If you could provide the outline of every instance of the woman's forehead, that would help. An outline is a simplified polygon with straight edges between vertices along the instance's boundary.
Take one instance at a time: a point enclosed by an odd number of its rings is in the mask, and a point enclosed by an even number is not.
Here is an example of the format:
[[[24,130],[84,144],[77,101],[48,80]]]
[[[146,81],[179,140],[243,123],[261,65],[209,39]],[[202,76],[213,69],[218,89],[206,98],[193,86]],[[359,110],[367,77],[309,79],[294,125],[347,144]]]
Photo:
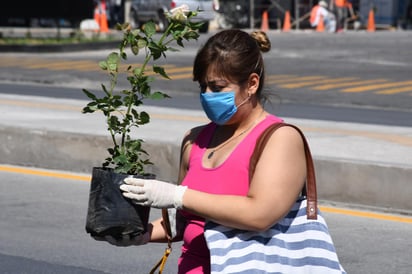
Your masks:
[[[206,76],[205,74],[206,81],[214,81],[221,80],[225,81],[230,82],[230,80],[228,76],[224,74],[222,69],[218,69],[220,68],[216,65],[211,64],[208,68],[206,73],[208,74]]]

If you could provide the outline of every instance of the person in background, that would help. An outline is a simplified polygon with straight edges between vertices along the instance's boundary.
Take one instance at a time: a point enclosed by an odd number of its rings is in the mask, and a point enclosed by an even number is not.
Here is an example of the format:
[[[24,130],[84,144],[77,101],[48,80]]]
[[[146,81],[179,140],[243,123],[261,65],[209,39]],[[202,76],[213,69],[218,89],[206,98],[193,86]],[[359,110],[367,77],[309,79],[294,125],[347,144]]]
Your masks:
[[[262,132],[272,124],[282,122],[282,119],[265,111],[263,106],[265,70],[262,53],[271,50],[270,41],[263,31],[255,31],[250,34],[241,30],[230,29],[219,32],[210,38],[198,52],[194,62],[193,79],[199,83],[199,94],[202,107],[211,122],[194,128],[188,131],[181,144],[180,171],[177,185],[156,180],[148,180],[128,178],[120,188],[124,191],[123,195],[138,204],[159,208],[177,208],[179,217],[184,228],[174,240],[183,240],[181,255],[178,262],[178,273],[210,273],[210,254],[203,234],[206,219],[227,226],[244,230],[257,231],[265,231],[285,216],[299,197],[306,178],[306,162],[303,141],[297,130],[291,127],[282,127],[273,133],[263,151],[252,178],[249,180],[249,163],[256,141]],[[129,240],[107,240],[113,244],[123,246],[166,241],[166,234],[160,219],[151,223],[147,233]]]
[[[406,10],[406,21],[405,19],[406,23],[406,29],[412,29],[412,0],[410,0],[410,2]]]
[[[123,22],[124,24],[124,4],[125,0],[111,0],[109,1],[110,19],[109,24],[112,28],[118,23],[122,24]]]
[[[345,21],[348,16],[348,11],[351,10],[352,10],[352,3],[347,0],[334,0],[336,14],[337,22],[337,32],[342,32],[343,30]]]
[[[310,21],[311,27],[316,28],[318,25],[320,20],[323,20],[324,25],[327,32],[335,32],[336,30],[336,22],[335,15],[327,9],[328,4],[324,1],[322,0],[312,7],[310,15]]]

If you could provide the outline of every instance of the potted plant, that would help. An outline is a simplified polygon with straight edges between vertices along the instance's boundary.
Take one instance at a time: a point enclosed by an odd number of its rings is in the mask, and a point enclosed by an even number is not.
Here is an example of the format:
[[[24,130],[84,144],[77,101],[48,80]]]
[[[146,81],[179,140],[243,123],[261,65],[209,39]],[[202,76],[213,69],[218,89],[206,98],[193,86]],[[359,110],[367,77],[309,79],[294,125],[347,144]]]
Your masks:
[[[83,91],[91,101],[83,108],[82,113],[102,112],[105,118],[107,128],[113,145],[107,149],[108,155],[101,167],[93,167],[86,226],[86,231],[93,236],[101,236],[110,235],[115,237],[132,236],[145,232],[149,216],[149,208],[136,206],[122,196],[119,187],[125,177],[132,176],[152,178],[156,175],[146,173],[145,167],[152,164],[148,154],[143,147],[143,139],[131,137],[134,130],[150,122],[150,115],[144,111],[139,111],[139,107],[143,104],[145,99],[160,99],[170,97],[161,91],[152,91],[151,85],[155,77],[148,74],[170,79],[164,68],[155,62],[160,58],[166,58],[166,52],[178,51],[173,46],[184,47],[183,41],[195,40],[200,36],[198,31],[202,24],[190,21],[200,11],[189,11],[187,6],[181,6],[170,11],[166,16],[169,21],[168,27],[161,35],[156,33],[156,25],[152,22],[145,23],[141,29],[132,29],[128,23],[122,24],[117,24],[116,29],[123,31],[123,38],[120,43],[118,52],[109,53],[106,60],[99,62],[100,68],[108,73],[109,85],[101,84],[103,92],[95,93],[83,88]],[[128,58],[127,52],[128,48],[133,55],[144,54],[144,62],[139,65],[124,65]],[[117,84],[123,74],[130,86],[128,89],[117,90]]]

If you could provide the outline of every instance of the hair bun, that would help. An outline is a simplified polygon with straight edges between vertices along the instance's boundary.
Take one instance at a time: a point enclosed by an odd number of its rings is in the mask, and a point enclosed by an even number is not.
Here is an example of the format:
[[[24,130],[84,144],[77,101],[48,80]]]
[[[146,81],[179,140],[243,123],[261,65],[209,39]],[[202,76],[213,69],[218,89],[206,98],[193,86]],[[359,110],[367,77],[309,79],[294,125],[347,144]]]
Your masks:
[[[265,32],[258,30],[256,31],[252,31],[254,32],[250,33],[251,37],[256,41],[259,47],[262,52],[266,52],[270,51],[271,47],[271,43],[268,37]]]

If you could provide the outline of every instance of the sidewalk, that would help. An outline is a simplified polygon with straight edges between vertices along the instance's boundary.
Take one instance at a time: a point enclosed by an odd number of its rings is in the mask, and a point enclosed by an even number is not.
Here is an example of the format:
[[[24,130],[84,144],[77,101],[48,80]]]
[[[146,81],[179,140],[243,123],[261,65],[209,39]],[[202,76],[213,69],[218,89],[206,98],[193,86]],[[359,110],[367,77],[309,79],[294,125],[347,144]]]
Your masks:
[[[301,128],[307,137],[315,161],[318,183],[318,195],[320,200],[374,207],[393,212],[412,213],[412,143],[412,128],[310,120],[284,118],[287,122],[295,124]],[[81,114],[81,109],[87,102],[78,100],[67,100],[11,95],[0,95],[0,110],[2,117],[0,124],[0,164],[7,164],[38,167],[86,173],[91,173],[92,166],[98,166],[107,155],[105,149],[109,143],[102,116],[98,114]],[[152,117],[151,124],[139,128],[139,137],[146,141],[146,148],[150,154],[155,165],[152,170],[162,180],[176,181],[179,161],[179,148],[181,139],[187,130],[194,126],[207,122],[203,112],[159,107],[145,107]]]

